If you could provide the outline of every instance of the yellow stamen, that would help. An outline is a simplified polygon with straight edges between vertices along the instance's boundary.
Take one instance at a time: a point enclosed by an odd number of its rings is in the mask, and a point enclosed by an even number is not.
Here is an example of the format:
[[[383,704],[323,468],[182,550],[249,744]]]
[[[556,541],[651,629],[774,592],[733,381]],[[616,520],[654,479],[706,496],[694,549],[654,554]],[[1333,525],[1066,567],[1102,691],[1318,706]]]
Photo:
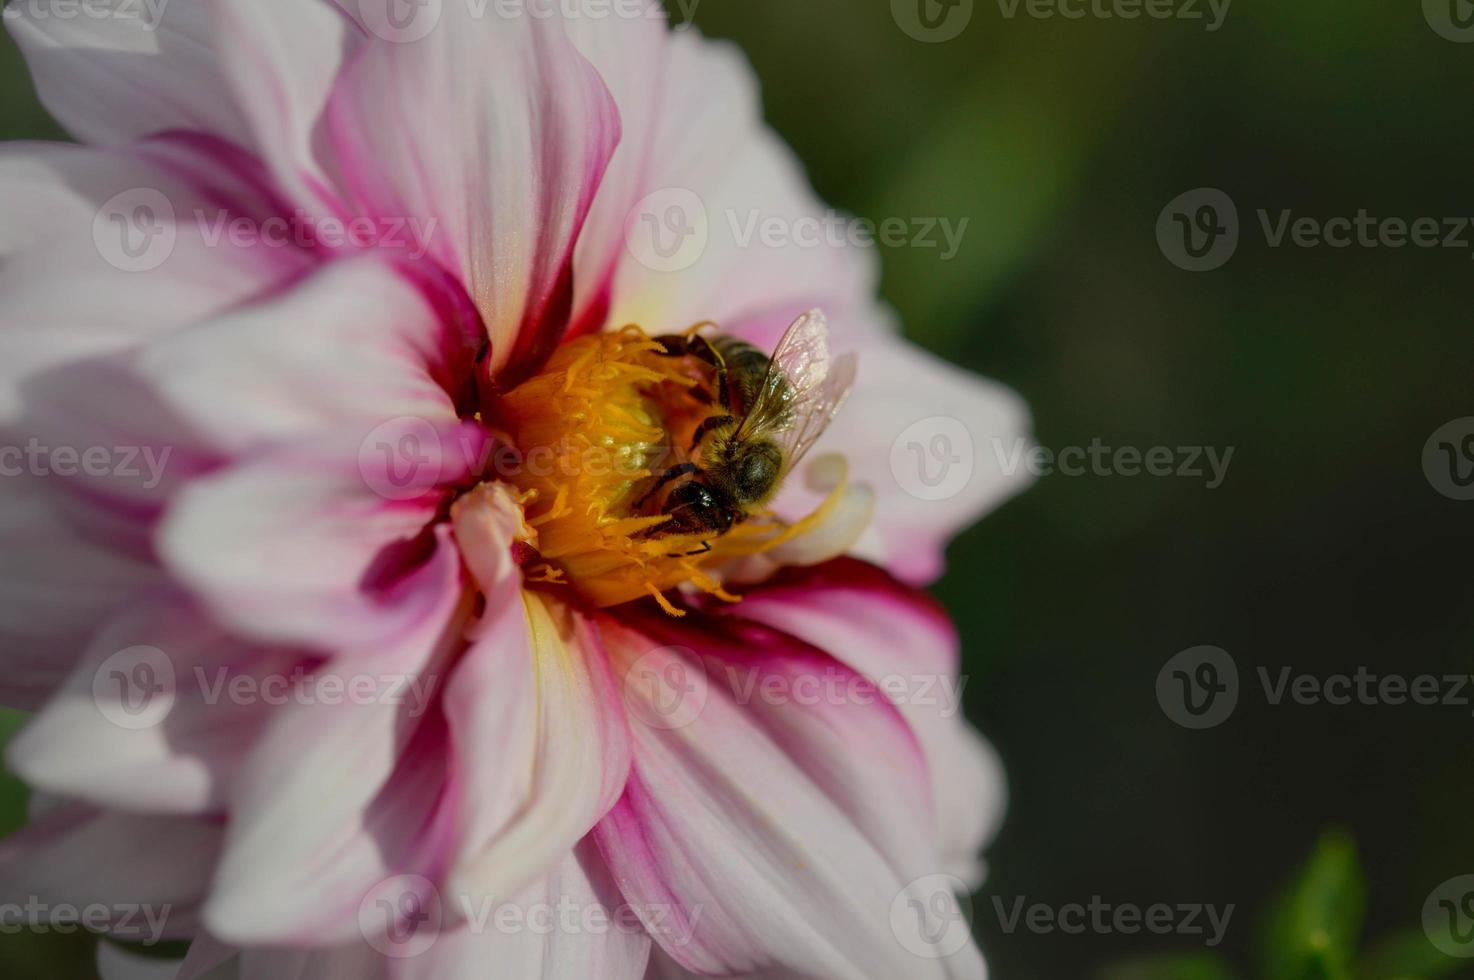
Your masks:
[[[536,554],[522,566],[526,581],[576,589],[596,606],[609,606],[651,595],[672,616],[684,615],[665,593],[688,584],[727,602],[740,600],[724,589],[715,569],[723,560],[767,551],[806,529],[835,506],[835,496],[805,520],[791,526],[763,513],[714,538],[696,534],[648,534],[669,518],[635,512],[634,504],[655,474],[674,464],[667,424],[683,413],[706,411],[690,392],[705,381],[686,359],[663,356],[663,347],[632,325],[617,332],[581,337],[559,347],[541,372],[500,397],[489,407],[487,424],[504,431],[520,453],[518,463],[485,475],[515,485],[524,504],[526,525],[536,530]]]

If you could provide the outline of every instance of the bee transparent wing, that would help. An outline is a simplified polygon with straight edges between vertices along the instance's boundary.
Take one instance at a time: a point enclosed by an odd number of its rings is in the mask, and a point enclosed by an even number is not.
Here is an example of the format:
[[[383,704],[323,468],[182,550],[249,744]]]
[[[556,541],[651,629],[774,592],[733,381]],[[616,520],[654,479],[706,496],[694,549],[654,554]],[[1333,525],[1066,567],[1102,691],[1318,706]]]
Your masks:
[[[785,475],[793,468],[828,426],[843,403],[853,385],[858,361],[851,354],[834,362],[829,353],[827,320],[818,309],[803,314],[786,331],[771,357],[768,371],[758,389],[758,393],[741,426],[740,436],[768,433],[782,448]]]
[[[785,477],[803,458],[832,422],[848,397],[855,381],[858,363],[857,355],[850,353],[833,362],[827,374],[812,393],[796,402],[792,426],[779,434],[779,441],[785,458],[782,473]]]

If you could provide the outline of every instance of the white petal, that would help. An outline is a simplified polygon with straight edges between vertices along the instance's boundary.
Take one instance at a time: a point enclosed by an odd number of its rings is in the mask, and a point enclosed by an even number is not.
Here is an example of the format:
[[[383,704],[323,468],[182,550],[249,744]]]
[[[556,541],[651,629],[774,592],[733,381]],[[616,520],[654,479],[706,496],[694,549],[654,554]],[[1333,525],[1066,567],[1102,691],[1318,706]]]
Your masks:
[[[16,4],[6,7],[4,18],[13,38],[27,59],[43,104],[78,140],[91,143],[126,143],[160,131],[182,129],[216,134],[243,143],[249,129],[229,95],[221,76],[213,39],[210,3],[137,3],[137,16],[61,16],[43,5]]]
[[[975,887],[981,880],[980,850],[1001,824],[1006,798],[1002,769],[994,751],[968,726],[962,713],[957,636],[943,613],[930,598],[892,579],[879,569],[852,559],[812,569],[789,571],[762,588],[750,591],[736,612],[828,649],[883,687],[895,684],[898,705],[923,745],[932,777],[934,808],[933,842],[940,868]]]
[[[622,247],[607,324],[639,323],[651,332],[677,331],[704,319],[715,320],[730,332],[753,320],[771,317],[786,325],[807,308],[822,307],[841,325],[855,305],[868,302],[875,282],[875,260],[866,250],[827,244],[824,222],[832,215],[812,193],[798,159],[762,121],[757,81],[741,52],[729,44],[704,40],[694,29],[673,33],[664,63],[652,59],[647,70],[659,73],[660,101],[646,133],[629,132],[628,145],[636,148],[642,138],[649,147],[638,193],[625,192],[622,222],[600,221],[600,233],[620,233]],[[783,242],[766,238],[759,231],[764,223],[776,224],[786,232]],[[792,232],[818,233],[817,239],[795,237]],[[592,242],[580,246],[590,256],[598,250]],[[634,159],[620,162],[621,168],[634,166]]]
[[[176,334],[137,352],[133,368],[214,446],[235,455],[275,443],[317,437],[328,431],[357,426],[365,436],[379,423],[405,416],[435,424],[455,422],[455,404],[435,378],[447,376],[459,356],[468,367],[475,344],[444,320],[423,291],[390,262],[368,257],[332,262],[294,288]]]
[[[337,6],[324,0],[286,4],[253,0],[216,0],[214,34],[225,82],[253,134],[252,144],[293,200],[325,213],[342,214],[342,204],[332,187],[331,164],[321,131],[323,116],[332,88],[343,66],[362,44],[362,34]]]
[[[477,16],[473,4],[445,3],[428,35],[413,42],[372,44],[346,71],[333,96],[328,118],[345,187],[362,214],[430,222],[431,255],[460,277],[485,322],[491,339],[490,370],[523,372],[544,358],[564,332],[572,298],[571,266],[573,246],[619,133],[617,112],[599,76],[569,43],[558,20],[521,12],[502,17],[496,3]],[[399,0],[363,0],[370,6]]]
[[[320,675],[344,680],[337,696],[320,686],[321,698],[293,702],[279,709],[240,775],[233,797],[228,839],[206,914],[211,933],[228,941],[247,944],[345,942],[358,935],[357,911],[376,884],[394,873],[425,874],[445,847],[436,821],[446,777],[448,740],[433,704],[448,654],[459,646],[461,593],[459,557],[444,539],[419,575],[423,589],[435,598],[416,623],[365,648],[349,650],[321,668]],[[364,693],[350,697],[344,693],[367,681]]]
[[[13,421],[21,411],[19,384],[51,367],[128,348],[215,313],[260,292],[301,269],[304,258],[288,250],[233,247],[229,238],[213,239],[213,223],[229,207],[260,221],[260,202],[248,187],[249,174],[231,168],[236,161],[207,161],[193,148],[155,146],[137,155],[47,144],[10,144],[0,154],[0,424]],[[209,167],[214,185],[208,194],[151,162],[166,159],[182,167]]]
[[[29,826],[0,842],[0,901],[24,903],[32,896],[41,897],[50,904],[100,905],[119,910],[113,933],[124,939],[175,939],[192,934],[197,926],[197,907],[220,849],[221,828],[206,821],[100,811],[78,804],[60,804],[49,809]],[[141,914],[122,919],[123,909],[136,906]]]
[[[651,946],[650,938],[622,901],[621,895],[591,840],[570,853],[547,874],[508,900],[488,895],[471,906],[476,914],[460,928],[442,933],[424,954],[401,961],[393,973],[398,980],[642,980]]]
[[[625,685],[626,694],[640,699],[632,706],[635,765],[624,797],[595,833],[626,897],[636,906],[665,912],[658,922],[647,922],[656,941],[683,966],[700,973],[743,974],[775,965],[825,978],[943,977],[950,965],[909,953],[892,927],[892,909],[906,901],[906,880],[859,828],[834,792],[846,781],[838,772],[827,787],[818,760],[842,761],[843,755],[825,754],[824,741],[800,724],[781,724],[766,712],[740,703],[736,688],[721,683],[723,671],[692,664],[664,633],[648,639],[605,631],[618,674],[634,670],[645,680]],[[855,717],[887,721],[885,705],[874,704]],[[685,699],[694,709],[679,717],[661,708]],[[974,948],[964,945],[954,961],[981,963]],[[889,758],[874,761],[877,768],[894,765]],[[876,823],[870,833],[888,836]],[[858,705],[840,706],[854,716]]]
[[[250,648],[224,634],[180,596],[156,595],[119,610],[92,638],[85,656],[62,688],[14,739],[5,753],[10,767],[33,787],[106,807],[147,812],[200,813],[221,810],[234,774],[271,713],[269,705],[259,700],[246,701],[230,696],[229,685],[247,682],[253,690],[267,677],[287,674],[302,658]],[[146,662],[156,669],[150,695],[168,699],[151,715],[138,709],[143,691],[134,686],[133,671]],[[150,664],[149,656],[163,657],[163,665]]]

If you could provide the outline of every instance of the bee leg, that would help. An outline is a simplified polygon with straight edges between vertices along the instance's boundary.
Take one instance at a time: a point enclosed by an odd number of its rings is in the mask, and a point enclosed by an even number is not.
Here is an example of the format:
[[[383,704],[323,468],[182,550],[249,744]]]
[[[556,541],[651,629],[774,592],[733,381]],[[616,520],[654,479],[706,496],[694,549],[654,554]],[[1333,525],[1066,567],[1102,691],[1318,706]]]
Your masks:
[[[704,541],[699,549],[673,556],[675,557],[690,557],[705,554],[712,551],[713,547],[710,541]]]
[[[725,360],[717,350],[711,346],[706,337],[699,335],[692,338],[690,345],[693,354],[713,367],[715,374],[715,386],[720,406],[727,411],[731,409],[728,370]]]
[[[634,508],[638,510],[665,485],[678,478],[693,473],[700,472],[700,468],[696,463],[688,461],[674,466],[667,470],[659,477],[654,485],[634,504]]]
[[[697,428],[692,437],[690,449],[693,453],[700,444],[702,440],[709,431],[732,423],[736,421],[735,417],[728,415],[717,415],[706,418]]]

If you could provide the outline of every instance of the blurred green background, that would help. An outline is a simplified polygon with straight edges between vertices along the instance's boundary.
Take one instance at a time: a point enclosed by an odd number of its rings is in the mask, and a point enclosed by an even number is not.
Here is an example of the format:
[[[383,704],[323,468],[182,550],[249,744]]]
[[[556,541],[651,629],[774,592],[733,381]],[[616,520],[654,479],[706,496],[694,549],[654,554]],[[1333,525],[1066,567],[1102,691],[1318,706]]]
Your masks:
[[[931,216],[971,220],[959,254],[943,262],[937,249],[885,249],[884,292],[917,342],[1014,387],[1030,402],[1043,446],[1236,446],[1224,485],[1209,491],[1201,479],[1049,476],[957,541],[939,591],[964,635],[968,714],[998,746],[1010,773],[1011,806],[973,915],[996,978],[1342,977],[1334,960],[1263,966],[1257,921],[1269,915],[1310,945],[1360,919],[1351,840],[1364,868],[1365,945],[1412,945],[1402,965],[1361,965],[1362,977],[1458,975],[1459,962],[1430,956],[1418,925],[1425,898],[1442,881],[1474,870],[1474,721],[1467,706],[1269,706],[1256,688],[1255,668],[1441,675],[1470,669],[1471,574],[1452,560],[1474,541],[1473,506],[1435,494],[1419,462],[1430,433],[1470,410],[1470,249],[1269,248],[1254,213],[1474,217],[1474,129],[1462,98],[1474,72],[1474,48],[1439,37],[1417,3],[1237,0],[1216,32],[1204,20],[1034,17],[999,0],[977,0],[959,36],[926,44],[903,32],[888,0],[699,0],[694,22],[743,46],[764,83],[769,117],[807,163],[819,192],[837,207],[864,217]],[[1234,972],[1201,959],[1159,967],[1110,965],[1203,950],[1191,936],[1005,932],[990,896],[1012,902],[1231,903],[1237,908],[1222,949]],[[1215,729],[1191,732],[1171,722],[1155,700],[1156,674],[1171,655],[1200,643],[1221,646],[1234,656],[1246,691],[1233,717]],[[1191,274],[1166,261],[1156,242],[1157,215],[1178,194],[1210,185],[1236,200],[1244,229],[1237,253],[1222,269]],[[0,43],[0,138],[56,137],[8,40]],[[0,973],[73,976],[77,943],[6,936],[0,943]],[[1271,913],[1275,897],[1333,826],[1348,833],[1326,837],[1288,912]],[[20,816],[14,791],[0,803],[7,826]],[[669,0],[682,21],[695,0]]]

